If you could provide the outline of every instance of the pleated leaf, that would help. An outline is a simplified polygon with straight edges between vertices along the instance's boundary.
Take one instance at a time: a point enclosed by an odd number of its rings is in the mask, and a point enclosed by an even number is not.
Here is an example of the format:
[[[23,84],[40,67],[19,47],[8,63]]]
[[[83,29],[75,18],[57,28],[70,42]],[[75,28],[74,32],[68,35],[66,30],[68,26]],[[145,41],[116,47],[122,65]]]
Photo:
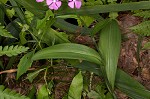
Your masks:
[[[20,93],[17,93],[14,91],[4,87],[3,85],[0,85],[0,99],[31,99],[27,97],[19,94]]]
[[[15,56],[24,52],[28,50],[29,48],[28,47],[20,46],[16,45],[16,46],[11,45],[13,46],[6,46],[4,47],[0,46],[0,56],[5,55],[10,56],[8,57]]]
[[[99,53],[98,53],[93,49],[89,47],[83,45],[70,43],[62,43],[64,44],[59,44],[46,48],[43,49],[34,54],[32,58],[34,60],[45,59],[56,58],[54,59],[58,58],[73,59],[78,59],[85,60],[99,64],[101,64],[101,59],[99,55]]]
[[[135,80],[129,75],[122,71],[123,70],[118,69],[117,71],[116,78],[115,86],[123,92],[133,99],[150,99],[150,91],[148,90],[141,84],[137,81]]]
[[[81,72],[79,72],[73,79],[69,89],[68,98],[69,99],[81,99],[81,96],[83,88],[83,77]]]
[[[121,35],[117,21],[112,19],[105,27],[101,30],[99,43],[98,42],[99,49],[102,55],[105,62],[104,62],[107,78],[109,82],[112,87],[113,88],[114,88],[114,84],[115,80],[116,72],[118,60],[120,50],[121,40]]]

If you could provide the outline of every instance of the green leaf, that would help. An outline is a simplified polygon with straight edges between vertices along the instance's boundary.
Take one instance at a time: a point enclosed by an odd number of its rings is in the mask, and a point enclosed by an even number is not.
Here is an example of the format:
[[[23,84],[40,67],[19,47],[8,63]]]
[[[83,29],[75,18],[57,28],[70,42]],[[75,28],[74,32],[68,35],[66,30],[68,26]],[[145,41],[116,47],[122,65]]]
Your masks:
[[[133,15],[136,16],[137,16],[145,18],[150,18],[150,11],[140,11],[137,13]]]
[[[46,13],[45,17],[41,20],[37,20],[37,24],[36,28],[38,29],[42,29],[43,28],[47,25],[46,22],[51,19],[48,17],[52,16],[53,18],[54,15],[51,10],[47,10],[49,11],[46,11]]]
[[[68,99],[81,99],[81,96],[83,88],[83,77],[81,71],[73,78],[73,79],[69,89],[68,95]]]
[[[7,8],[6,13],[9,18],[11,18],[15,15],[15,11],[12,7],[12,9],[8,9]]]
[[[99,66],[96,64],[94,64],[90,62],[86,61],[83,61],[79,64],[72,67],[78,68],[84,71],[89,71],[95,73],[97,75],[102,76],[101,70]]]
[[[4,26],[0,26],[0,36],[1,36],[12,38],[16,38],[14,37],[5,29],[4,30]]]
[[[93,36],[97,33],[108,24],[109,21],[110,23],[110,19],[107,19],[103,20],[97,23],[94,27],[91,32],[92,37]]]
[[[4,3],[4,4],[9,0],[1,0],[0,3]]]
[[[59,15],[68,14],[74,14],[76,13],[78,15],[91,15],[99,13],[115,12],[123,11],[132,10],[146,9],[150,9],[150,1],[142,1],[138,2],[134,2],[126,3],[119,4],[121,3],[117,4],[112,4],[102,5],[86,6],[80,8],[79,10],[67,8],[60,10],[59,10],[55,13]]]
[[[28,73],[27,75],[27,79],[29,79],[29,80],[32,84],[33,79],[38,76],[39,73],[45,69],[45,68],[38,70],[32,73]]]
[[[48,7],[43,5],[45,4],[43,3],[37,3],[36,0],[13,0],[15,1],[21,5],[25,8],[36,16],[40,18],[44,17],[45,15],[46,10],[48,10]]]
[[[5,55],[10,56],[8,57],[15,56],[24,52],[28,50],[29,48],[28,47],[20,46],[16,45],[16,46],[11,45],[13,46],[6,46],[4,47],[0,46],[0,56]]]
[[[5,13],[4,12],[5,8],[4,4],[1,4],[0,2],[0,24],[3,25],[4,25],[4,19]]]
[[[32,84],[30,91],[29,91],[27,96],[31,99],[36,99],[35,94],[36,94],[36,90],[37,90],[35,86],[33,85]]]
[[[146,36],[150,36],[150,21],[146,21],[144,22],[143,22],[137,25],[130,28],[132,30],[136,33],[138,33],[140,35]]]
[[[3,85],[0,85],[0,99],[31,99],[27,97],[18,93],[17,93],[14,91],[4,87]]]
[[[121,70],[122,69],[117,69],[116,75],[115,86],[116,87],[126,94],[130,97],[134,99],[150,99],[150,91],[147,90],[144,86],[134,79],[128,74]],[[74,67],[80,68],[80,69],[85,71],[86,70],[94,73],[98,75],[98,76],[102,76],[102,70],[101,70],[99,65],[91,63],[90,63],[91,65],[86,65],[82,63],[84,62],[86,63],[86,61],[84,61],[80,64],[82,65],[76,66]],[[82,66],[86,67],[86,66],[89,68],[83,68]],[[88,64],[88,61],[87,63]]]
[[[49,97],[49,93],[51,93],[53,86],[53,81],[50,81],[47,85],[46,87],[46,84],[42,85],[40,89],[38,90],[37,99],[51,99],[53,98]]]
[[[49,99],[48,95],[48,91],[45,84],[42,86],[41,87],[38,92],[37,97],[37,99]]]
[[[143,49],[148,49],[146,50],[150,49],[150,42],[148,42],[145,44],[144,45]]]
[[[90,34],[91,30],[92,29],[83,27],[82,28],[78,26],[71,24],[67,22],[63,19],[60,19],[58,18],[53,25],[56,27],[61,29],[70,33],[74,33],[73,34],[77,33],[78,30],[80,33],[85,35],[86,33],[86,35],[89,34]]]
[[[26,72],[31,66],[33,61],[31,59],[34,53],[34,51],[33,51],[31,52],[30,52],[23,56],[20,61],[18,65],[17,76],[17,80],[22,74],[26,73]]]
[[[25,19],[26,17],[28,24],[29,22],[30,24],[33,19],[33,15],[34,16],[30,11],[25,11]]]
[[[103,57],[104,61],[105,68],[106,72],[107,78],[112,88],[113,89],[114,89],[114,85],[116,73],[117,66],[119,54],[120,53],[121,39],[121,34],[117,21],[112,19],[105,27],[101,30],[99,43],[98,46],[101,53]]]
[[[67,34],[66,34],[62,32],[58,32],[55,30],[51,28],[47,28],[49,27],[45,28],[45,31],[38,34],[37,31],[34,31],[33,34],[37,36],[41,41],[42,39],[42,42],[48,44],[46,45],[51,46],[54,42],[55,44],[62,43],[66,43],[70,42],[68,39]]]
[[[116,81],[115,86],[123,92],[133,99],[150,99],[150,91],[148,90],[141,84],[137,81],[135,80],[130,76],[121,70],[119,68],[117,71],[116,77]]]
[[[80,59],[85,60],[99,64],[101,64],[101,59],[99,55],[96,51],[89,47],[83,45],[70,43],[62,43],[64,44],[59,44],[46,48],[43,49],[34,54],[35,55],[31,58],[34,60],[45,59],[56,58],[54,59],[58,58],[73,59]]]
[[[79,26],[85,25],[83,23],[84,22],[86,26],[89,27],[94,20],[94,18],[88,16],[80,16],[80,18],[77,17],[77,22],[78,22]],[[83,20],[81,21],[81,20]],[[84,21],[82,22],[82,21]],[[80,19],[81,18],[81,19]]]

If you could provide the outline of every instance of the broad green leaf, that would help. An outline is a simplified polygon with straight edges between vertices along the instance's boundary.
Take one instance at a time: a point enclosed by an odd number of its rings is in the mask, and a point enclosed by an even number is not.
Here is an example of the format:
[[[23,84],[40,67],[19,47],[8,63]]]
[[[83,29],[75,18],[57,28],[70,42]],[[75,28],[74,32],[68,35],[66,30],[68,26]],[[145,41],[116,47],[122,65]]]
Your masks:
[[[82,92],[83,88],[83,77],[81,71],[73,78],[73,79],[70,86],[68,94],[68,99],[81,99]]]
[[[4,4],[9,0],[1,0],[0,3],[4,3]]]
[[[18,3],[17,4],[15,0],[9,0],[16,13],[17,14],[19,19],[20,19],[21,22],[25,24],[26,23],[24,14],[23,13],[23,12],[20,7],[17,6],[19,6]]]
[[[47,84],[42,85],[40,89],[38,90],[37,99],[54,99],[51,97],[49,97],[49,94],[53,93],[51,92],[53,87],[53,81],[51,81],[46,85]]]
[[[93,36],[97,33],[103,28],[107,25],[110,20],[111,19],[107,19],[103,20],[97,23],[94,27],[91,32],[92,37]]]
[[[73,14],[75,13],[79,15],[90,15],[100,13],[115,12],[123,11],[132,10],[146,9],[150,9],[150,1],[143,1],[139,2],[131,2],[129,3],[115,4],[99,5],[91,6],[85,6],[80,8],[79,10],[67,8],[61,10],[57,10],[59,11],[55,13],[59,15],[68,14]]]
[[[48,92],[48,91],[45,84],[42,86],[41,87],[38,91],[37,98],[38,99],[49,99]]]
[[[28,78],[30,82],[32,82],[34,78],[38,76],[39,73],[45,69],[45,68],[38,70],[34,72],[30,73],[27,74],[27,80]]]
[[[31,66],[33,61],[31,59],[34,53],[34,51],[33,51],[31,52],[30,52],[23,56],[20,61],[18,65],[17,76],[17,80],[22,74],[26,73],[26,72]]]
[[[5,26],[0,26],[0,36],[2,36],[12,38],[16,38],[12,36],[4,27]]]
[[[79,64],[72,67],[78,68],[84,71],[89,71],[95,73],[97,75],[102,76],[101,70],[99,66],[96,64],[94,64],[90,62],[86,61],[83,61]]]
[[[54,43],[53,42],[56,44],[61,43],[66,43],[70,42],[68,39],[67,34],[66,34],[62,32],[58,32],[55,30],[49,27],[48,27],[44,29],[46,30],[45,31],[38,34],[37,31],[34,31],[33,34],[39,38],[42,42],[48,44],[46,45],[50,46]]]
[[[86,34],[90,34],[91,30],[92,29],[83,27],[82,28],[78,26],[71,24],[67,22],[63,19],[60,19],[58,18],[53,25],[56,27],[68,32],[71,33],[76,34],[74,33],[80,32],[80,33],[85,35]]]
[[[104,62],[107,78],[109,82],[112,87],[113,90],[114,88],[114,84],[115,80],[116,72],[118,61],[118,59],[120,51],[121,41],[121,34],[118,24],[116,20],[112,20],[101,30],[99,43],[98,46],[101,53],[103,57],[105,62]]]
[[[40,18],[44,17],[45,15],[46,10],[48,10],[48,7],[43,5],[45,4],[43,3],[37,3],[36,0],[13,0],[15,1],[21,5],[25,8],[36,16]]]
[[[83,45],[70,43],[62,43],[64,44],[59,44],[46,48],[43,49],[34,54],[35,55],[31,58],[34,60],[45,59],[56,58],[54,59],[58,58],[73,59],[78,59],[85,60],[99,64],[101,64],[101,59],[99,55],[96,51],[89,47]]]
[[[137,81],[135,80],[130,76],[121,70],[119,69],[117,70],[116,79],[115,86],[130,97],[134,99],[150,99],[150,91],[148,90],[141,84]]]

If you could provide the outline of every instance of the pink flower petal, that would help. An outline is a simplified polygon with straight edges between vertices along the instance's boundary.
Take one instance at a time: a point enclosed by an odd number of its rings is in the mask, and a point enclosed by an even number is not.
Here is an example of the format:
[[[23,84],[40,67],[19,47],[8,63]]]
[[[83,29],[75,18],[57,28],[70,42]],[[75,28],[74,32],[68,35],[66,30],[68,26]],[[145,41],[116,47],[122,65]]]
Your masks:
[[[53,3],[53,0],[46,0],[46,4],[49,5]]]
[[[43,2],[45,0],[36,0],[36,2]]]
[[[52,10],[58,10],[58,8],[56,4],[54,3],[53,3],[48,7]]]
[[[68,2],[68,6],[71,8],[74,8],[74,1],[70,2]]]
[[[82,2],[78,0],[76,0],[75,3],[75,7],[78,9],[80,9]]]
[[[58,8],[60,7],[62,3],[60,2],[62,1],[57,1],[56,4]]]

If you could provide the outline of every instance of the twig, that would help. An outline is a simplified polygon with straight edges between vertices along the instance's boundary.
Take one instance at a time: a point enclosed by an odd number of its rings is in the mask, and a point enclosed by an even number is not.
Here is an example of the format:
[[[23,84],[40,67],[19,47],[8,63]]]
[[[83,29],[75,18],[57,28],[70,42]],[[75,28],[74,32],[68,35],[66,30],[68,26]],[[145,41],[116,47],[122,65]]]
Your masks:
[[[17,69],[12,69],[8,70],[2,71],[1,70],[0,75],[6,73],[12,73],[17,72]],[[29,68],[31,69],[27,69],[30,70],[35,70],[35,68]]]

